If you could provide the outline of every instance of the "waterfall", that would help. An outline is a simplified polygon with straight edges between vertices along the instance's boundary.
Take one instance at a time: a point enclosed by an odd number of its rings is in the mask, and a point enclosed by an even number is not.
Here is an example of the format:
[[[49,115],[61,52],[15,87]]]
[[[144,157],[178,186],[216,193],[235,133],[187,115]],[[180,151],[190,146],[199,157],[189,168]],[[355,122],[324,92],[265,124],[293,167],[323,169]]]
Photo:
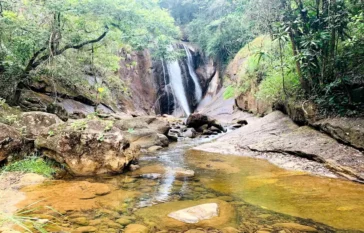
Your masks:
[[[183,109],[187,116],[188,116],[192,113],[191,112],[187,98],[183,82],[181,68],[177,60],[173,61],[167,61],[167,68],[170,80],[171,85],[177,99],[180,105]],[[170,48],[172,51],[172,46]]]
[[[164,83],[165,87],[165,91],[167,95],[167,103],[168,105],[167,110],[169,114],[169,108],[170,104],[169,93],[170,95],[169,90],[167,87],[168,84],[167,83],[166,75],[165,70],[164,62],[162,58],[161,62],[162,62],[163,71]]]
[[[190,51],[187,47],[186,45],[183,45],[187,55],[187,62],[189,73],[192,78],[195,85],[195,97],[198,103],[199,102],[200,102],[202,98],[202,90],[200,85],[199,80],[196,73],[194,69],[193,60],[193,59],[192,55]]]

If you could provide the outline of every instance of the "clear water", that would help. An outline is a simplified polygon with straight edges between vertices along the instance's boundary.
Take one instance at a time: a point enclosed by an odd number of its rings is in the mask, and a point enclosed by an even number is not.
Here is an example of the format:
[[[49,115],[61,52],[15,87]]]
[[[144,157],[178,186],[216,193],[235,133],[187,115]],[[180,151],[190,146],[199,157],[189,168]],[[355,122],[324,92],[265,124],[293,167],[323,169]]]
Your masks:
[[[347,181],[313,176],[300,172],[285,171],[265,161],[244,157],[206,153],[187,149],[212,139],[201,139],[180,142],[160,152],[143,156],[140,161],[141,169],[136,171],[117,176],[104,177],[95,179],[81,179],[69,181],[58,181],[26,189],[27,199],[22,205],[33,203],[43,197],[47,200],[37,205],[58,207],[63,215],[53,220],[59,224],[57,229],[65,231],[83,226],[71,219],[82,216],[101,232],[119,232],[123,227],[117,223],[118,219],[124,217],[130,217],[131,222],[145,225],[149,227],[151,232],[165,231],[176,232],[183,232],[189,229],[202,229],[206,232],[220,232],[223,227],[233,227],[241,232],[278,232],[283,229],[287,232],[303,232],[291,227],[304,226],[313,228],[320,232],[364,232],[364,186]],[[210,202],[219,203],[222,209],[219,217],[196,225],[184,224],[167,217],[170,212],[196,205]],[[110,194],[103,196],[86,199],[63,193],[67,192],[73,193],[74,189],[80,186],[77,182],[86,182],[112,186]],[[178,178],[173,171],[177,168],[193,169],[196,173],[193,178]],[[143,178],[142,174],[164,174],[156,180],[150,175]],[[48,208],[39,209],[39,214],[47,213],[54,215]],[[67,209],[61,208],[71,203],[74,205]],[[72,187],[65,191],[67,186]],[[85,188],[82,193],[87,192]]]

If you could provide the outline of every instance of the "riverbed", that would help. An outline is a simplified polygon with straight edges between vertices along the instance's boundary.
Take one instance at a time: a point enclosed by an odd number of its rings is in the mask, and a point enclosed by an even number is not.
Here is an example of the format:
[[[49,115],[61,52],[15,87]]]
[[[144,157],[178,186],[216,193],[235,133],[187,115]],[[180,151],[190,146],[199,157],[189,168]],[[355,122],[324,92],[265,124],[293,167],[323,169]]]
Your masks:
[[[291,171],[280,168],[264,160],[242,156],[217,154],[193,150],[195,146],[211,141],[213,139],[198,139],[181,141],[159,152],[143,155],[140,161],[140,169],[116,176],[108,176],[96,178],[80,178],[69,180],[48,181],[42,184],[25,188],[26,200],[17,206],[21,208],[33,203],[39,208],[32,211],[31,215],[40,219],[49,219],[48,228],[54,232],[122,232],[127,225],[134,224],[144,225],[152,232],[183,232],[190,229],[198,229],[203,232],[312,232],[364,232],[364,185],[336,178],[318,176],[299,171]],[[216,203],[219,207],[219,216],[193,224],[186,223],[167,217],[172,212],[207,203]],[[195,175],[191,177],[177,175],[176,170],[194,171]]]

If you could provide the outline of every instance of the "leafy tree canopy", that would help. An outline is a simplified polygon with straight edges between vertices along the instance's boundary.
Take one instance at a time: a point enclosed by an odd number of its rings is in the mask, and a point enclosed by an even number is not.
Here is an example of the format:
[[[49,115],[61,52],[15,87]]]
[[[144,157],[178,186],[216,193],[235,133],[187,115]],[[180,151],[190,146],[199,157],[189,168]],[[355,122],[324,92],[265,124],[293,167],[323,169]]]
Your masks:
[[[10,76],[17,76],[20,82],[24,82],[29,75],[47,62],[69,54],[74,57],[71,51],[87,54],[92,50],[94,56],[100,55],[105,57],[105,53],[112,57],[117,55],[117,51],[126,44],[133,49],[143,49],[148,48],[159,54],[158,51],[167,51],[166,45],[172,43],[179,35],[179,31],[174,24],[174,20],[167,11],[160,8],[157,1],[151,0],[147,1],[135,0],[18,0],[6,1],[0,0],[0,73],[6,73]],[[110,59],[98,59],[105,62],[104,66],[109,66]],[[115,63],[117,59],[111,59]]]

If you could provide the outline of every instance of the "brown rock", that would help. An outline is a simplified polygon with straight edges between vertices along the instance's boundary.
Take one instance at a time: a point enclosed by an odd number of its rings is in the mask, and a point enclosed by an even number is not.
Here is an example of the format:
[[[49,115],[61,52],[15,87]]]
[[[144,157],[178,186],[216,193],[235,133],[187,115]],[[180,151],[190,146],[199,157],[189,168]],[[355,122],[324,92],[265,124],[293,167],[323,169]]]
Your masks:
[[[125,134],[115,127],[110,126],[109,122],[98,120],[91,120],[85,119],[64,123],[48,128],[54,132],[53,136],[44,133],[38,137],[35,143],[36,147],[41,150],[48,157],[54,159],[60,163],[65,163],[70,172],[78,176],[89,176],[110,173],[121,173],[126,166],[132,161],[137,159],[139,154],[139,147],[130,147],[130,142],[126,139]]]
[[[137,224],[129,224],[125,229],[124,233],[148,233],[149,231],[147,227],[143,225]]]
[[[59,124],[64,122],[59,118],[59,117],[53,114],[42,112],[26,112],[21,115],[20,120],[20,124],[25,127],[25,133],[27,138],[33,139],[35,140],[37,136],[41,135],[43,132],[43,134],[47,134],[49,132],[48,128],[53,125]]]
[[[85,217],[77,217],[79,218],[70,219],[70,221],[78,225],[86,226],[89,225],[89,220]]]
[[[19,132],[13,128],[7,125],[0,123],[0,162],[4,160],[12,153],[17,150],[19,150],[22,144],[22,138]]]
[[[81,227],[77,228],[74,232],[73,230],[73,233],[85,233],[96,232],[97,230],[97,228],[92,226],[86,226],[85,227]]]
[[[197,229],[192,229],[185,232],[186,233],[205,233],[205,231]]]
[[[235,228],[231,227],[227,227],[222,229],[222,233],[239,233],[240,231]]]

